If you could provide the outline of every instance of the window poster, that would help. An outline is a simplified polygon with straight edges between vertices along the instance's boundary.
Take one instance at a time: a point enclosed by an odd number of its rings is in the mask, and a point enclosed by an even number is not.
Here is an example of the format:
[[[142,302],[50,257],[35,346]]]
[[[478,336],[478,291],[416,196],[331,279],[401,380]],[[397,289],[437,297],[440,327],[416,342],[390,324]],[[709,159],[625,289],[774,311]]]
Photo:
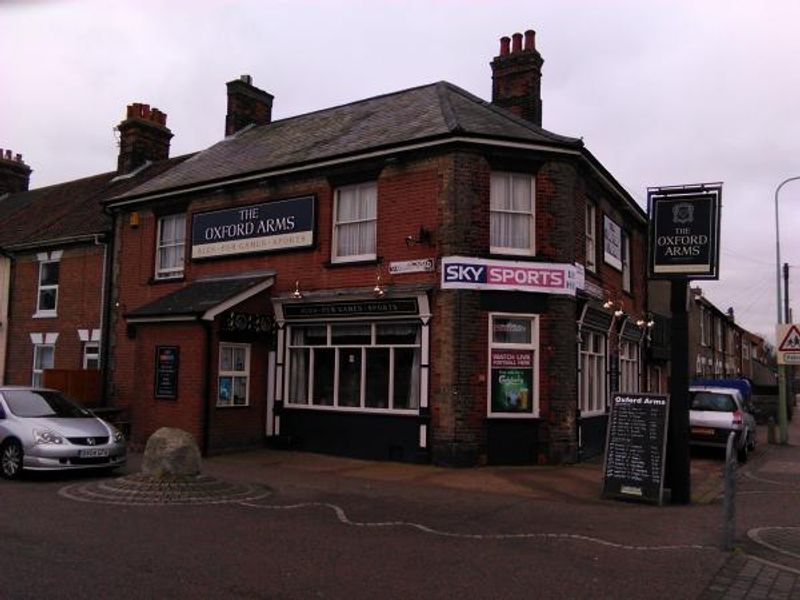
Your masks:
[[[517,349],[493,349],[491,353],[491,394],[492,412],[499,413],[532,413],[533,407],[533,351]]]
[[[604,215],[604,261],[608,264],[617,269],[622,270],[622,227],[608,217]]]

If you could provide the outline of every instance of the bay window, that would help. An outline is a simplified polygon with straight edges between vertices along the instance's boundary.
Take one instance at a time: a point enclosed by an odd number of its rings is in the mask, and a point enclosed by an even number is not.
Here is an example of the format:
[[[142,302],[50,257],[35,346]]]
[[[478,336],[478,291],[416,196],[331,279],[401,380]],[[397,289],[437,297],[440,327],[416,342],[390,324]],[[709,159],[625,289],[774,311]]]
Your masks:
[[[350,322],[344,323],[293,325],[288,328],[288,406],[325,407],[372,411],[415,411],[419,408],[421,341],[419,324],[411,322]]]

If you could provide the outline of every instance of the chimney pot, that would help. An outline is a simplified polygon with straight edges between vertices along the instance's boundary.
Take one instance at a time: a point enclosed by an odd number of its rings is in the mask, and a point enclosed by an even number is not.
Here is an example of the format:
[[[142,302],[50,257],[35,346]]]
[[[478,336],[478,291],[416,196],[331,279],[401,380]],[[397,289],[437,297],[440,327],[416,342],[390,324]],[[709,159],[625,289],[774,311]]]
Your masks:
[[[510,39],[507,35],[500,38],[500,56],[508,56],[510,49]]]
[[[519,53],[522,49],[522,41],[523,37],[521,33],[514,33],[512,36],[512,53]]]
[[[244,74],[240,76],[240,80],[249,85],[252,85],[252,78],[249,74]]]
[[[535,32],[532,30],[527,30],[524,34],[524,41],[525,39],[524,50],[529,51],[535,50]]]
[[[22,163],[23,162],[22,157],[23,156],[19,153],[17,153],[15,157],[16,162]]]

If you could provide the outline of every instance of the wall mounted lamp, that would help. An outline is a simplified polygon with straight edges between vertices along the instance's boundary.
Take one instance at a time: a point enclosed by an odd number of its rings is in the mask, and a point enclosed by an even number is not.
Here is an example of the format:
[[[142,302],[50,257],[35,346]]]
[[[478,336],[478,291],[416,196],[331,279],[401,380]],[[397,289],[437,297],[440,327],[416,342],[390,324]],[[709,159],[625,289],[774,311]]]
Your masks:
[[[295,284],[295,288],[291,295],[293,299],[299,300],[303,298],[303,293],[300,291],[299,286],[299,280],[296,280]]]
[[[430,231],[421,225],[416,235],[410,235],[405,238],[406,245],[410,247],[416,244],[425,244],[430,245],[432,240],[432,236]]]
[[[385,288],[382,283],[382,279],[379,273],[376,278],[376,283],[373,289],[373,293],[376,298],[382,298],[386,295]]]

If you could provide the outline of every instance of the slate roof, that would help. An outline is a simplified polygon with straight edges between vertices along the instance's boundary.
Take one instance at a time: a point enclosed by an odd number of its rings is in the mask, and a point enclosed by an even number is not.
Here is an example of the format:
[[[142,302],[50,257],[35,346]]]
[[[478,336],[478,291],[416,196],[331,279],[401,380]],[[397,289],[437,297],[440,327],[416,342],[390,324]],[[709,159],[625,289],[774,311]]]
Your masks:
[[[111,219],[103,210],[103,201],[137,187],[149,179],[186,160],[191,155],[184,155],[149,165],[132,176],[117,179],[118,173],[113,171],[36,189],[0,196],[0,248],[13,249],[20,246],[32,247],[38,244],[44,246],[51,241],[107,233],[111,227]]]
[[[401,91],[273,122],[267,125],[247,128],[199,153],[167,173],[116,197],[119,201],[146,196],[168,190],[188,188],[201,184],[222,181],[240,176],[337,158],[409,144],[461,135],[501,139],[559,147],[583,148],[582,140],[554,134],[489,103],[450,83],[439,82],[433,84]]]
[[[225,278],[197,281],[126,314],[125,318],[168,317],[189,316],[200,317],[207,311],[269,279],[275,273],[269,274],[263,273],[255,276],[235,278]]]

